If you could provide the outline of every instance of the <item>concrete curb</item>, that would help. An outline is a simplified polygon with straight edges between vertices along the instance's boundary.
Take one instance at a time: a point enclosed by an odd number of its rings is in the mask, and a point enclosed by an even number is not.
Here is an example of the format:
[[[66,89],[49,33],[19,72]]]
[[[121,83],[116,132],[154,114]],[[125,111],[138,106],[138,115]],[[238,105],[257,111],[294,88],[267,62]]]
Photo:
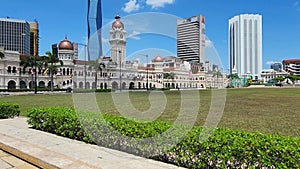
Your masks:
[[[149,159],[144,158],[123,152],[115,150],[70,139],[58,136],[53,134],[31,129],[29,125],[26,122],[27,118],[19,118],[0,120],[0,148],[9,153],[32,164],[42,168],[57,169],[57,168],[68,169],[122,169],[134,169],[138,168],[149,169],[181,169],[181,167]]]
[[[14,156],[19,158],[36,166],[41,168],[54,169],[59,169],[59,168],[46,162],[41,160],[37,158],[27,154],[15,148],[0,142],[0,149],[13,155]],[[1,136],[3,136],[2,134]]]
[[[1,149],[17,157],[38,167],[48,169],[72,168],[81,168],[102,169],[100,168],[76,159],[64,155],[50,150],[40,146],[32,144],[23,140],[20,140],[16,138],[14,138],[2,133],[0,133],[0,149]]]

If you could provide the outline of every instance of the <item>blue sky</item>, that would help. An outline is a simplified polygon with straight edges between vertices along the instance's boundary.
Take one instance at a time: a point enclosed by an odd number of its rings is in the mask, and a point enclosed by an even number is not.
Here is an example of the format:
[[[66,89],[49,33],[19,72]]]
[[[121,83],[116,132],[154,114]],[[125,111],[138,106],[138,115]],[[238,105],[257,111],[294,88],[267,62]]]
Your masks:
[[[136,27],[144,27],[143,17],[138,17],[145,12],[157,12],[173,18],[177,17],[182,18],[193,16],[200,14],[204,15],[206,19],[206,32],[207,36],[214,46],[225,68],[228,69],[228,20],[236,15],[247,13],[261,14],[263,18],[263,68],[269,68],[268,62],[280,62],[284,59],[295,58],[300,58],[300,0],[196,0],[102,0],[103,24],[111,24],[117,12],[123,17],[125,26],[130,25],[130,20],[134,17],[135,23],[142,22]],[[39,22],[40,34],[40,55],[51,49],[51,44],[56,43],[64,39],[66,33],[69,40],[75,42],[84,43],[87,35],[87,26],[86,22],[87,4],[86,0],[53,0],[49,1],[35,0],[1,0],[1,6],[0,17],[8,17],[32,21],[36,18]],[[156,52],[150,53],[150,57],[155,57],[155,55],[161,55],[176,54],[176,39],[160,34],[148,32],[144,33],[138,31],[133,26],[128,32],[127,55],[131,60],[135,53],[148,53],[150,49],[155,49]],[[171,32],[176,31],[176,26],[168,23],[166,27],[164,26],[165,22],[159,17],[155,23],[150,25],[150,29],[157,29],[158,32],[163,26]],[[105,28],[103,32],[105,35]]]

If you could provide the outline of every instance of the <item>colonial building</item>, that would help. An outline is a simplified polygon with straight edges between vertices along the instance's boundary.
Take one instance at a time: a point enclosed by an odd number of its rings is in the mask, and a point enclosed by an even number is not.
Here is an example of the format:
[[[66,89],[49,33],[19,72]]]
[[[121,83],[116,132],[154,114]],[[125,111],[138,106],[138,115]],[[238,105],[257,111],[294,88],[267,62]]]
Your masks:
[[[157,56],[146,63],[141,63],[139,59],[133,60],[126,60],[126,32],[125,27],[121,20],[121,16],[117,15],[112,25],[110,32],[110,40],[111,50],[110,57],[106,56],[102,56],[93,61],[78,60],[78,43],[71,42],[66,38],[59,43],[52,45],[52,52],[57,58],[63,62],[63,65],[58,67],[53,80],[54,87],[63,89],[70,87],[74,89],[101,89],[108,88],[118,90],[161,88],[175,88],[179,89],[186,88],[224,87],[224,76],[208,74],[204,69],[203,64],[196,62],[188,62],[180,59],[174,56]],[[24,69],[20,64],[21,60],[30,55],[22,55],[18,52],[8,51],[1,48],[0,52],[4,54],[4,58],[0,59],[0,88],[5,89],[33,88],[35,83],[34,72],[31,68]],[[50,87],[51,83],[51,79],[49,73],[46,68],[37,69],[37,87],[42,88]]]

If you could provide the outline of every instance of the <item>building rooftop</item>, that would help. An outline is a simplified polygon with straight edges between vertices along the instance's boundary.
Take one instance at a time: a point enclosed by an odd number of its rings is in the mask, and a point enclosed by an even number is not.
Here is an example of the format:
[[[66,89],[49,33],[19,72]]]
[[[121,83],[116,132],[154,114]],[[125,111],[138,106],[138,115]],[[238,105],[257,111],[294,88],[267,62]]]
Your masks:
[[[300,59],[289,59],[287,60],[283,60],[283,63],[296,63],[294,62],[300,63]]]
[[[18,19],[6,18],[0,18],[0,21],[13,22],[23,23],[27,23],[27,21]]]

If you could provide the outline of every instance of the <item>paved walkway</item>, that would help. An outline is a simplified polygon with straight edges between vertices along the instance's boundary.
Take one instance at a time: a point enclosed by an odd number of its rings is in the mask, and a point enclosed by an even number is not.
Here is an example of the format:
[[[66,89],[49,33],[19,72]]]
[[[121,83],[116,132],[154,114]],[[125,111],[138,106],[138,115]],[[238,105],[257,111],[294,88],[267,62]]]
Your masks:
[[[0,149],[1,149],[42,168],[60,168],[75,169],[79,168],[86,169],[90,168],[113,169],[177,169],[180,167],[148,159],[143,158],[122,152],[94,145],[88,144],[82,142],[61,137],[48,133],[32,129],[30,129],[26,122],[26,118],[19,118],[0,120]]]
[[[8,153],[1,150],[0,151],[0,169],[39,169],[39,168],[27,162],[12,155]]]

